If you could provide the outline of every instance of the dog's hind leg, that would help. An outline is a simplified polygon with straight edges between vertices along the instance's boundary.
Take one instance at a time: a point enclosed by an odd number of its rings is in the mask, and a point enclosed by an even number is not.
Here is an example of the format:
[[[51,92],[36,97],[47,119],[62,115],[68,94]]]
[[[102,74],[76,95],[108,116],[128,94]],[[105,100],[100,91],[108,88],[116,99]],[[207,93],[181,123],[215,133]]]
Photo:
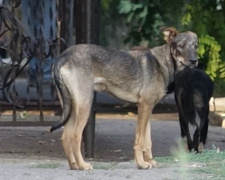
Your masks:
[[[82,137],[83,131],[88,119],[92,103],[92,101],[87,102],[89,103],[84,103],[77,105],[76,110],[76,120],[74,126],[74,130],[72,138],[71,137],[72,141],[73,151],[76,159],[77,165],[79,170],[88,170],[92,169],[92,168],[91,164],[85,162],[82,155],[81,151],[81,147]]]
[[[193,147],[195,151],[195,152],[199,152],[198,149],[199,142],[200,138],[200,132],[199,127],[197,127],[193,136]]]
[[[73,90],[72,95],[74,96],[73,103],[73,110],[76,114],[76,117],[74,122],[72,135],[71,138],[72,145],[73,151],[76,161],[77,168],[75,165],[74,169],[84,170],[88,170],[92,169],[92,167],[89,163],[85,163],[81,152],[81,148],[82,136],[84,128],[87,122],[92,104],[94,93],[93,85],[93,81],[92,77],[85,75],[84,74],[80,72],[79,75],[81,74],[83,75],[81,79],[77,79],[77,83],[75,87],[77,87]]]
[[[73,134],[74,128],[74,123],[75,115],[73,111],[70,118],[71,119],[69,119],[64,128],[64,130],[62,136],[62,143],[66,156],[67,156],[70,169],[78,169],[77,163],[73,153],[72,142],[71,143],[71,138]]]
[[[83,130],[87,122],[92,104],[94,91],[93,86],[94,81],[92,76],[89,72],[91,70],[87,67],[82,68],[76,68],[71,70],[68,68],[65,70],[61,70],[61,74],[63,78],[63,81],[69,93],[71,101],[71,113],[70,117],[65,126],[63,134],[62,139],[63,146],[68,159],[69,163],[71,169],[84,170],[88,170],[93,168],[89,163],[85,163],[82,156],[81,151],[81,143]]]
[[[157,162],[156,164],[156,161],[153,160],[152,151],[152,146],[151,135],[151,131],[150,126],[151,126],[150,122],[151,123],[149,119],[146,129],[145,140],[145,149],[144,147],[145,151],[143,153],[144,159],[146,162],[150,162],[150,164],[153,164],[151,165],[156,166]]]
[[[208,128],[209,120],[207,116],[205,119],[205,121],[203,127],[201,130],[200,134],[201,138],[200,136],[200,142],[201,142],[205,145],[207,137],[208,132]]]
[[[185,115],[182,115],[180,109],[179,112],[179,121],[181,133],[182,140],[183,140],[185,152],[186,151],[188,152],[189,150],[189,146],[191,145],[188,145],[191,140],[190,136],[189,129],[187,122],[186,123],[183,117]],[[179,110],[179,107],[178,108]],[[191,143],[192,145],[192,142]]]
[[[198,147],[198,151],[201,152],[205,149],[205,145],[207,137],[208,131],[208,126],[209,120],[207,116],[204,123],[204,124],[201,130],[200,131],[200,139]]]
[[[190,132],[188,123],[187,125],[186,130],[186,137],[188,150],[191,151],[193,148],[193,143]]]
[[[69,120],[66,124],[63,133],[62,138],[62,142],[64,149],[65,152],[67,156],[70,169],[83,170],[87,170],[92,169],[92,167],[89,163],[85,163],[82,156],[81,151],[81,147],[82,133],[87,121],[90,109],[88,106],[81,107],[78,105],[76,105],[80,107],[73,107],[73,110],[71,116]]]
[[[206,107],[206,109],[203,113],[203,117],[201,118],[203,118],[201,122],[200,133],[200,139],[198,147],[199,152],[202,152],[203,151],[205,147],[204,147],[206,142],[208,131],[208,127],[209,121],[208,117],[209,111],[209,107],[210,106]]]
[[[76,116],[73,105],[71,102],[70,107],[71,109],[70,116],[67,122],[64,126],[64,128],[61,140],[62,140],[62,144],[66,155],[67,157],[70,169],[73,169],[78,168],[77,165],[77,163],[75,157],[73,153],[73,150],[71,138],[73,134],[74,130],[74,125],[76,117],[74,116]],[[67,88],[69,90],[73,89],[71,85],[72,84],[71,80],[73,76],[72,77],[72,73],[69,69],[68,66],[64,66],[60,71],[61,77],[64,83],[64,84]],[[57,89],[58,92],[61,105],[64,106],[61,95],[59,92],[59,89]],[[72,102],[74,98],[70,92],[70,97],[71,101]],[[74,77],[76,77],[75,75]]]

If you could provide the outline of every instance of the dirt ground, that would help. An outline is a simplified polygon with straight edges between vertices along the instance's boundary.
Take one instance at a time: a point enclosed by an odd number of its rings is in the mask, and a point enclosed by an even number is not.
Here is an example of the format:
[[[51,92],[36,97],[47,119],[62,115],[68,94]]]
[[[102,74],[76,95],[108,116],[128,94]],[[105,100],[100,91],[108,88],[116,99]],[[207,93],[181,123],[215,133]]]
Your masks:
[[[127,106],[124,104],[117,106],[106,108],[106,102],[100,102],[105,107],[97,106],[98,112],[96,115],[96,128],[95,139],[94,160],[101,161],[124,161],[133,160],[133,146],[136,121],[136,106]],[[65,159],[65,157],[60,138],[62,133],[62,129],[56,131],[52,133],[49,133],[50,127],[0,127],[0,157],[24,156],[29,157],[35,156],[36,157],[59,158]],[[153,111],[152,126],[153,156],[167,156],[171,154],[171,149],[175,148],[177,143],[177,139],[180,138],[180,128],[179,126],[177,110],[175,105],[166,103],[166,98],[164,103],[159,103]],[[211,125],[209,128],[208,139],[206,148],[211,149],[213,145],[218,146],[221,150],[225,149],[225,129]],[[60,118],[54,114],[47,114],[44,120],[55,120]],[[34,120],[39,118],[32,113],[22,120]],[[11,112],[7,115],[2,115],[1,120],[12,118]],[[105,101],[113,101],[104,97]],[[171,97],[168,97],[168,101],[172,102]],[[119,102],[114,103],[119,105]]]
[[[114,114],[97,114],[96,122],[95,145],[95,157],[92,159],[86,159],[94,166],[94,170],[90,171],[71,171],[69,170],[60,139],[63,130],[61,129],[49,134],[50,127],[0,127],[0,180],[25,180],[36,179],[41,180],[45,179],[64,180],[80,179],[85,180],[106,180],[112,180],[141,179],[145,180],[149,179],[160,180],[185,179],[186,175],[182,176],[179,166],[174,164],[167,166],[161,165],[157,168],[145,171],[141,171],[137,169],[133,160],[133,145],[136,122],[136,115],[132,113],[128,113],[128,115]],[[180,132],[177,113],[157,113],[153,115],[153,120],[151,121],[152,129],[153,151],[153,156],[166,156],[171,155],[172,150],[177,147],[177,140],[180,136]],[[219,127],[211,126],[209,128],[208,139],[206,149],[212,149],[212,146],[216,146],[221,150],[225,150],[225,130]],[[192,174],[192,178],[188,179],[210,179],[209,175],[204,174]],[[205,165],[187,164],[186,168],[191,169],[200,167]]]
[[[96,124],[94,160],[103,161],[124,161],[133,160],[133,145],[136,122],[136,115],[134,114],[125,115],[115,114],[97,114]],[[52,133],[49,133],[50,127],[0,127],[0,157],[13,156],[23,156],[30,157],[34,156],[38,157],[59,158],[65,158],[60,139],[62,133],[62,129],[56,131]],[[153,154],[155,156],[166,156],[171,155],[171,149],[176,147],[178,138],[180,137],[180,130],[177,113],[167,113],[161,114],[154,114],[151,122],[152,128]],[[222,150],[225,150],[225,130],[220,127],[210,126],[209,129],[208,138],[206,148],[211,149],[214,145]]]

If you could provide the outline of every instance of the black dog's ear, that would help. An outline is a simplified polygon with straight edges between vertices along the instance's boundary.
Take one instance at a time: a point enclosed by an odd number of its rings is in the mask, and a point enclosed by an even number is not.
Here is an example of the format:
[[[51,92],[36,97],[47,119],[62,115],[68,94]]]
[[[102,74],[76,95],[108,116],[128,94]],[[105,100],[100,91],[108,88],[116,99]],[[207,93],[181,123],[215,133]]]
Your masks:
[[[173,38],[178,34],[178,32],[175,28],[171,27],[170,27],[163,29],[164,40],[168,43],[170,43]]]

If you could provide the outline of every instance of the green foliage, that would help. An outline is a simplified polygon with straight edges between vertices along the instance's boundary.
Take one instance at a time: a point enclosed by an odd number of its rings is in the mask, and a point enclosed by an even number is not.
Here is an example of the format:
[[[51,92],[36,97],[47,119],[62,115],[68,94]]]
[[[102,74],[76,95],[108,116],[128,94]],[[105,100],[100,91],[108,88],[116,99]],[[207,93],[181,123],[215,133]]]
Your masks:
[[[124,43],[128,44],[129,42],[130,46],[143,44],[144,43],[151,47],[156,45],[159,44],[162,39],[160,35],[160,27],[164,26],[165,25],[164,20],[165,16],[162,16],[164,10],[159,7],[163,7],[164,1],[160,0],[160,1],[156,0],[150,1],[146,0],[138,1],[133,1],[121,0],[119,5],[118,7],[119,13],[125,16],[127,25],[129,30],[124,40]]]
[[[144,41],[146,45],[150,47],[157,45],[162,44],[162,41],[160,29],[164,26],[173,26],[180,30],[192,30],[199,36],[199,55],[200,61],[204,63],[206,68],[206,73],[208,73],[212,79],[223,78],[225,81],[225,51],[221,50],[225,48],[225,5],[224,0],[219,0],[215,1],[209,0],[196,0],[184,1],[170,0],[172,1],[154,0],[150,1],[146,0],[120,0],[119,5],[119,13],[125,16],[127,25],[129,30],[124,40],[126,44],[130,44],[131,46],[143,44]]]
[[[101,6],[103,11],[108,11],[110,7],[110,3],[111,4],[113,0],[101,0]]]
[[[100,44],[106,46],[108,46],[109,42],[112,38],[115,39],[117,38],[117,32],[121,25],[122,24],[124,24],[124,21],[119,14],[117,10],[117,6],[118,6],[120,0],[101,0],[101,9],[100,34]]]
[[[188,25],[191,21],[191,13],[190,12],[192,8],[190,5],[186,4],[185,8],[187,12],[184,14],[181,20],[182,25]]]
[[[216,79],[221,78],[225,80],[225,52],[220,50],[225,49],[225,32],[224,25],[225,27],[224,8],[224,1],[220,0],[216,1],[206,0],[198,1],[200,0],[192,0],[185,5],[183,17],[181,22],[184,28],[191,29],[198,34],[199,38],[199,48],[198,52],[200,61],[204,63],[206,67],[206,72],[212,79]]]
[[[145,5],[145,3],[133,3],[132,1],[122,0],[121,0],[119,5],[118,8],[120,14],[126,15],[126,21],[128,26],[130,27],[131,31],[129,31],[127,36],[124,41],[125,43],[136,44],[142,41],[143,39],[144,34],[146,34],[146,28],[142,28],[145,24],[148,13],[148,9]]]
[[[206,73],[209,74],[212,79],[216,78],[218,70],[222,70],[220,66],[223,63],[220,57],[220,55],[219,53],[221,49],[221,45],[215,40],[215,38],[208,35],[203,35],[198,38],[199,42],[199,46],[198,51],[199,59],[205,64],[207,64]]]
[[[178,22],[181,20],[179,15],[182,11],[179,7],[181,6],[182,2],[174,0],[169,1],[159,0],[154,0],[150,1],[146,0],[129,0],[131,1],[125,0],[120,0],[118,8],[120,14],[121,14],[126,18],[126,22],[129,30],[124,40],[124,44],[130,44],[130,46],[138,45],[142,45],[144,44],[150,47],[162,44],[163,40],[161,34],[161,29],[166,26],[166,22],[174,26],[178,26]]]
[[[129,14],[127,18],[127,21],[129,23],[131,22],[131,20],[133,20],[133,18],[136,18],[137,21],[140,23],[140,26],[142,26],[145,22],[148,13],[148,8],[144,4],[136,4],[129,1],[125,1],[125,0],[122,1],[120,2],[119,11],[121,14]],[[134,14],[136,17],[134,17]],[[137,16],[138,18],[136,18]]]
[[[215,88],[213,96],[216,97],[220,97],[224,96],[225,88],[225,84],[223,79],[220,79],[218,78],[214,80]]]

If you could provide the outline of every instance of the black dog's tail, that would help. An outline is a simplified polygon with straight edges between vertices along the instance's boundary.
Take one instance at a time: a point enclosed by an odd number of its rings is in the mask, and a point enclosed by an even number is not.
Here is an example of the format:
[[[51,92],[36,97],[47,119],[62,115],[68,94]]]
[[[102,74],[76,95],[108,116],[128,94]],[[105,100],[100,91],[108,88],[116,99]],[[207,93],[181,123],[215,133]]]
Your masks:
[[[66,124],[70,116],[71,112],[71,100],[69,94],[69,92],[67,88],[64,83],[59,71],[61,66],[62,66],[62,63],[58,63],[60,62],[56,63],[54,67],[53,68],[53,72],[55,83],[57,87],[62,98],[63,106],[63,111],[60,120],[54,124],[52,126],[50,130],[50,132],[51,132],[57,129]]]

